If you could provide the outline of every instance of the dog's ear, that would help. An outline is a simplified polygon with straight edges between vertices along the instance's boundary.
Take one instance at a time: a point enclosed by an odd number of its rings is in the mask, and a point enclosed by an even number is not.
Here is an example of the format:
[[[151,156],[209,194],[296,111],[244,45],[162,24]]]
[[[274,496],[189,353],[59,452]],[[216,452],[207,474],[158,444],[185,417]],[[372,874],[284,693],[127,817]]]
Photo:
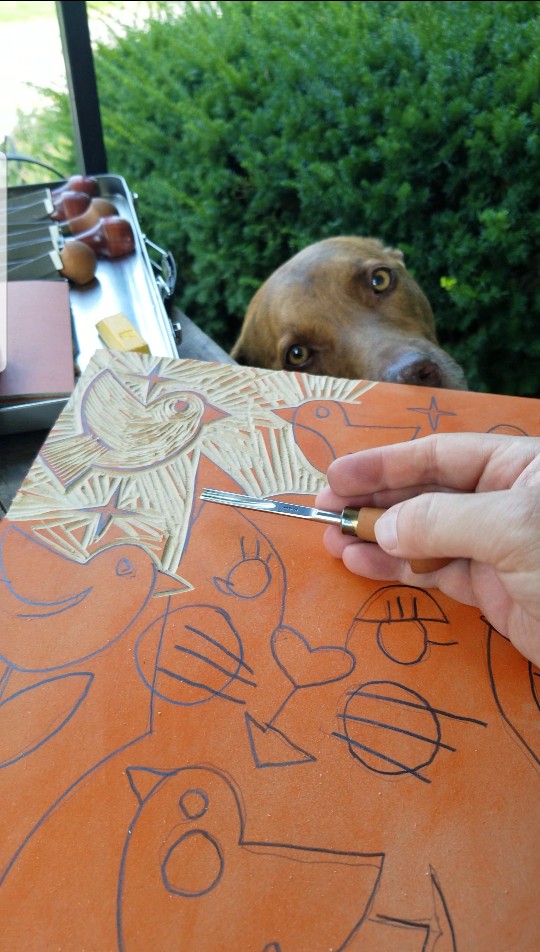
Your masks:
[[[384,247],[384,253],[397,259],[400,263],[405,264],[405,260],[403,252],[397,248],[388,247]]]

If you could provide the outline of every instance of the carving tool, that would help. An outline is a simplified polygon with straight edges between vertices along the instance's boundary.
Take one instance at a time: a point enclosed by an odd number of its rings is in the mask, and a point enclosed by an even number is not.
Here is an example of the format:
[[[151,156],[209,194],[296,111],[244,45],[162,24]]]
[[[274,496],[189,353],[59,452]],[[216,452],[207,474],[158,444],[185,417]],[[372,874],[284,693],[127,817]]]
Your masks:
[[[50,190],[53,197],[61,194],[67,190],[84,192],[91,197],[98,195],[99,191],[99,184],[97,179],[93,177],[79,174],[71,175],[64,184]]]
[[[27,280],[54,277],[57,271],[75,284],[82,286],[92,281],[95,276],[97,265],[97,260],[93,249],[85,243],[72,238],[66,240],[56,226],[52,225],[44,229],[36,228],[34,233],[32,229],[24,231],[17,229],[14,234],[8,235],[7,261],[10,280]]]
[[[79,216],[88,209],[92,198],[80,191],[64,191],[58,195],[53,195],[47,188],[41,195],[35,195],[29,194],[25,203],[24,196],[8,197],[8,222],[16,222],[35,221],[48,216],[54,220],[63,221]]]
[[[8,235],[8,266],[13,262],[26,260],[46,253],[52,249],[58,250],[58,230],[52,225],[45,230],[37,229],[34,234],[30,231],[23,232],[13,235]]]
[[[75,236],[95,226],[101,219],[112,216],[118,216],[118,211],[115,205],[109,201],[98,197],[92,199],[87,209],[81,214],[62,223],[61,227],[64,234],[70,234]]]
[[[20,230],[12,237],[8,237],[8,259],[13,262],[44,255],[49,248],[61,251],[71,243],[78,244],[83,243],[96,255],[112,259],[133,253],[135,249],[135,240],[132,227],[126,219],[112,215],[100,219],[91,227],[75,234],[73,238],[68,238],[62,231],[53,229],[48,234],[41,228],[37,231],[35,241],[32,237],[30,228],[25,231]],[[24,254],[25,244],[28,249],[28,254]]]
[[[50,194],[38,200],[33,200],[30,204],[22,206],[8,203],[7,214],[8,229],[13,223],[28,223],[41,220],[45,218],[50,218],[55,209]]]
[[[31,259],[22,261],[17,261],[8,267],[8,280],[38,280],[47,279],[53,277],[62,270],[63,265],[59,253],[55,248],[51,247],[49,251]]]
[[[35,199],[28,205],[22,205],[16,202],[8,205],[8,231],[12,234],[18,231],[40,228],[47,224],[49,220],[53,220],[65,235],[74,235],[87,230],[96,225],[103,218],[118,215],[117,207],[111,202],[100,197],[90,198],[82,192],[73,191],[64,193],[61,203],[49,202],[47,198]]]
[[[23,208],[41,201],[52,202],[54,207],[54,202],[60,198],[67,192],[79,191],[85,194],[90,198],[97,196],[99,192],[99,184],[96,178],[80,175],[73,175],[67,181],[55,188],[47,186],[26,187],[19,192],[15,190],[10,191],[8,201],[10,209],[17,207]]]
[[[340,528],[343,534],[354,536],[364,541],[377,542],[374,527],[378,519],[386,510],[380,508],[364,507],[345,507],[341,513],[290,503],[212,489],[204,489],[199,497],[205,501],[294,517],[302,519],[336,525]],[[420,574],[432,572],[448,564],[453,559],[443,558],[410,559],[410,565],[413,572]]]
[[[91,229],[76,234],[77,240],[83,242],[93,249],[96,254],[110,258],[115,258],[132,253],[135,249],[135,240],[132,228],[128,221],[117,216],[108,216],[100,219]]]
[[[50,207],[51,212],[54,207],[52,201],[52,196],[50,188],[43,186],[34,188],[29,190],[25,189],[19,193],[15,192],[10,192],[8,202],[9,209],[11,211],[17,208],[23,208],[40,202],[44,202]]]

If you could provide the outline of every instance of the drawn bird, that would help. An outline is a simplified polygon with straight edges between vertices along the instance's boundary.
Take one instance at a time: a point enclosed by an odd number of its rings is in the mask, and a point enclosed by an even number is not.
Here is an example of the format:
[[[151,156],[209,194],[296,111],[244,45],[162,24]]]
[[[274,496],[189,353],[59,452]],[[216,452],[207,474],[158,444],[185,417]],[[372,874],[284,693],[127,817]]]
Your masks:
[[[80,414],[83,434],[48,440],[40,456],[65,487],[86,473],[90,467],[116,473],[130,473],[141,472],[165,463],[190,447],[202,426],[227,415],[224,411],[208,403],[202,395],[190,390],[179,390],[160,395],[145,404],[116,377],[112,371],[105,369],[92,380],[82,396]]]
[[[245,815],[241,797],[230,777],[216,769],[196,765],[164,773],[145,767],[129,767],[126,774],[140,805],[126,838],[119,880],[118,913],[120,949],[125,952],[154,948],[167,952],[181,948],[187,952],[220,952],[224,949],[291,952],[344,950],[361,923],[377,884],[382,857],[288,842],[255,841],[245,838]]]
[[[308,400],[298,406],[273,410],[277,415],[291,423],[294,429],[295,442],[305,457],[317,470],[326,473],[331,462],[340,456],[370,447],[413,439],[419,434],[420,426],[391,426],[371,425],[365,423],[365,411],[361,405],[352,404],[346,405],[334,400]]]
[[[0,657],[9,665],[22,671],[47,671],[61,668],[92,656],[105,648],[122,635],[146,603],[153,589],[157,571],[151,558],[140,546],[128,544],[112,546],[101,551],[84,563],[79,563],[56,553],[15,526],[10,525],[0,538]]]

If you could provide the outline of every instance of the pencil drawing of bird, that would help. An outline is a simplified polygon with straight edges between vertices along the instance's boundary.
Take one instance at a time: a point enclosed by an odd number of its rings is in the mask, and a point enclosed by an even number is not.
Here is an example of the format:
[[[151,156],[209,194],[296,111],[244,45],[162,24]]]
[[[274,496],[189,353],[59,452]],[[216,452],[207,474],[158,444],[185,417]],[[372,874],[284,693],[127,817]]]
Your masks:
[[[230,776],[211,766],[190,765],[164,773],[145,766],[128,767],[126,775],[140,805],[126,838],[119,881],[118,909],[119,943],[122,952],[136,952],[155,948],[163,952],[189,952],[233,950],[296,952],[323,952],[344,950],[361,924],[377,883],[382,857],[311,845],[298,845],[286,838],[274,843],[269,835],[257,841],[245,836],[246,816],[241,794]]]
[[[365,411],[361,405],[350,404],[346,405],[331,399],[322,400],[316,399],[303,402],[297,406],[273,410],[277,415],[290,422],[293,427],[296,444],[308,461],[318,470],[325,473],[333,460],[341,456],[366,448],[415,438],[419,433],[420,426],[387,426],[365,423]]]
[[[9,525],[0,537],[0,657],[9,665],[24,671],[45,671],[57,669],[90,657],[102,650],[123,634],[145,605],[153,589],[157,571],[149,554],[138,545],[130,544],[110,546],[83,563],[59,555],[15,526]]]
[[[178,390],[159,395],[145,403],[119,380],[112,371],[104,369],[91,381],[82,397],[80,411],[82,434],[49,440],[40,455],[65,487],[83,475],[91,468],[118,473],[136,473],[162,465],[188,449],[203,426],[227,414],[208,402],[203,395],[191,390]]]

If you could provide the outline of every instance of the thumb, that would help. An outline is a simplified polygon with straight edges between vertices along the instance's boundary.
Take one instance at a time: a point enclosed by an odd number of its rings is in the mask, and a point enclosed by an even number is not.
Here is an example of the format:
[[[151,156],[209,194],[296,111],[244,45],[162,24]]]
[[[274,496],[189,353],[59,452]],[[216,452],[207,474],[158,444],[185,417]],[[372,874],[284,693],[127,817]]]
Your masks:
[[[467,558],[504,568],[503,562],[511,558],[510,570],[519,568],[519,553],[522,546],[526,551],[532,528],[531,522],[538,521],[534,499],[527,490],[502,490],[476,494],[428,493],[412,498],[394,506],[381,516],[375,524],[376,541],[388,554],[403,558],[436,557]]]

